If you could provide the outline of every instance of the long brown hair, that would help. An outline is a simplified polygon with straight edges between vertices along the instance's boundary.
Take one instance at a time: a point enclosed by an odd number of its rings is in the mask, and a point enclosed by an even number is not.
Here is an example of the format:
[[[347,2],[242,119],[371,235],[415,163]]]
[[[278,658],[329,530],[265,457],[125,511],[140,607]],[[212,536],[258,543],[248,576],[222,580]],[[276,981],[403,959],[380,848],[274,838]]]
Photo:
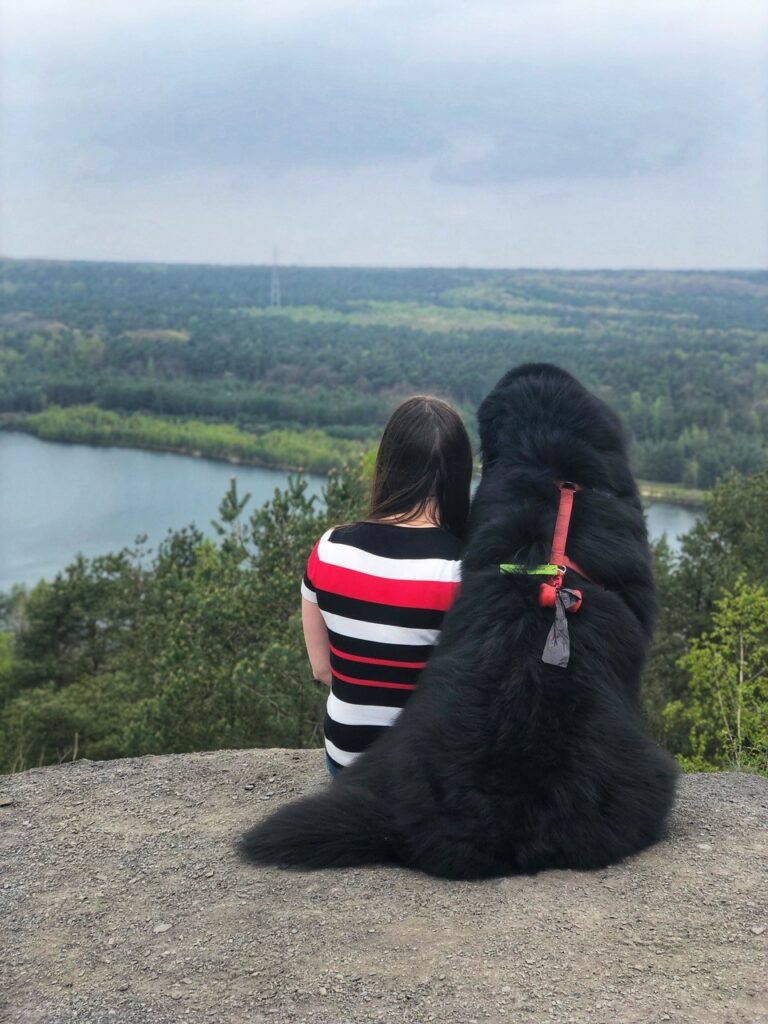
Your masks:
[[[471,444],[462,420],[456,410],[445,401],[429,396],[413,396],[402,403],[392,414],[385,428],[378,451],[372,485],[369,518],[375,520],[395,516],[399,522],[408,522],[423,514],[429,505],[433,504],[437,523],[458,537],[464,537],[469,509],[469,493],[473,464]]]

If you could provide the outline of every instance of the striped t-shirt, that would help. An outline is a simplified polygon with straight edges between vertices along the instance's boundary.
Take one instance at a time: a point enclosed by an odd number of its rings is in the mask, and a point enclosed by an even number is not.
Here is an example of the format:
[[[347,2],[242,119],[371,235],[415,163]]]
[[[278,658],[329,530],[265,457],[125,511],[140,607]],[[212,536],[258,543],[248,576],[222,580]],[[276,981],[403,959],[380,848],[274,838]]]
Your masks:
[[[410,527],[378,522],[365,522],[331,529],[322,536],[311,552],[301,590],[305,598],[318,604],[329,634],[332,681],[325,719],[325,743],[327,755],[336,766],[346,766],[365,750],[381,731],[393,723],[404,706],[440,634],[442,620],[459,586],[461,541],[441,527]]]

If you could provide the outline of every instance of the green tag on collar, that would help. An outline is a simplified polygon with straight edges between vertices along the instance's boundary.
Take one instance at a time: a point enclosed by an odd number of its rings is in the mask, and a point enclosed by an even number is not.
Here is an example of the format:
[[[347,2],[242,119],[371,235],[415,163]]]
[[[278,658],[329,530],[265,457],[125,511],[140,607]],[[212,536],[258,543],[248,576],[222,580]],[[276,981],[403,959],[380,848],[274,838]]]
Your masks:
[[[551,576],[559,575],[560,567],[554,564],[546,564],[534,566],[527,566],[520,564],[500,564],[500,573]]]

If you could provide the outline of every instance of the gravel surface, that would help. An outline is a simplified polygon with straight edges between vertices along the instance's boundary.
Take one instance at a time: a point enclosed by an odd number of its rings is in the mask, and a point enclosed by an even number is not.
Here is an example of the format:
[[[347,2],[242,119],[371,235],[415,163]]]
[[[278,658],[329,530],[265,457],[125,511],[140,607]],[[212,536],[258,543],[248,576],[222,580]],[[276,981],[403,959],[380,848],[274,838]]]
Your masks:
[[[594,873],[560,872],[482,882],[445,882],[400,869],[368,868],[305,875],[239,864],[231,843],[244,828],[285,800],[325,784],[321,752],[272,750],[223,752],[69,764],[0,778],[0,1021],[28,1024],[87,1024],[311,1022],[317,1024],[472,1022],[630,1024],[768,1023],[767,949],[768,943],[768,779],[734,774],[685,777],[669,841],[624,864]]]

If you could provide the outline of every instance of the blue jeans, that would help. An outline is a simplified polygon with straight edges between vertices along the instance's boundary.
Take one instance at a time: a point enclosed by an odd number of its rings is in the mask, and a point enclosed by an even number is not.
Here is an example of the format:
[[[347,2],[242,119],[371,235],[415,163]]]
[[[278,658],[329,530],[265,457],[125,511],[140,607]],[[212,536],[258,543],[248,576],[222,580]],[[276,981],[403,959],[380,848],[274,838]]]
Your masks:
[[[331,777],[335,777],[337,775],[341,772],[342,768],[338,766],[334,763],[326,752],[325,755],[325,760],[326,768]]]

